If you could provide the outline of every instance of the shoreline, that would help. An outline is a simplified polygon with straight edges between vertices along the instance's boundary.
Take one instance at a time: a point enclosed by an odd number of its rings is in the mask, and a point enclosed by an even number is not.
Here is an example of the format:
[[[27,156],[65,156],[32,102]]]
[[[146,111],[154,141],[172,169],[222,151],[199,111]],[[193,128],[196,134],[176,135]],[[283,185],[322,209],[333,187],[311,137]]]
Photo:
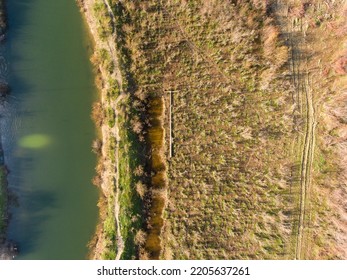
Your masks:
[[[13,259],[12,249],[11,251],[12,246],[7,239],[6,235],[9,217],[8,210],[8,206],[9,200],[7,176],[8,172],[7,168],[4,161],[4,156],[2,147],[1,130],[0,133],[0,260],[5,259]],[[6,14],[5,7],[5,0],[0,0],[0,43],[4,39],[7,26]]]
[[[14,259],[18,252],[18,247],[12,240],[8,240],[7,235],[7,229],[10,218],[9,210],[8,209],[11,202],[10,201],[11,199],[9,191],[8,186],[7,176],[9,172],[4,159],[4,153],[2,145],[2,134],[0,129],[0,260],[9,260]],[[5,4],[6,6],[5,0],[0,0],[0,44],[2,44],[5,38],[8,27],[6,9]],[[2,81],[1,84],[5,86],[2,93],[0,91],[1,104],[5,99],[9,92],[9,87],[6,81]]]
[[[0,260],[12,259],[13,257],[11,253],[12,252],[11,247],[12,247],[11,243],[7,239],[6,235],[9,218],[8,209],[8,201],[9,201],[7,176],[8,173],[7,168],[4,162],[4,158],[1,140],[0,141]]]
[[[6,31],[8,27],[7,21],[6,8],[6,4],[5,0],[0,0],[0,43],[4,38],[4,36]]]
[[[109,88],[105,86],[105,82],[110,78],[116,79],[121,84],[121,77],[115,73],[109,73],[107,69],[101,64],[96,63],[98,52],[104,49],[110,53],[115,52],[116,47],[112,40],[108,40],[107,43],[101,40],[98,35],[98,24],[93,15],[93,6],[96,2],[93,0],[78,0],[77,3],[87,26],[92,43],[92,52],[91,59],[95,74],[95,80],[97,85],[99,96],[98,100],[93,107],[92,118],[101,138],[94,141],[99,143],[96,153],[97,157],[96,175],[92,182],[99,188],[100,192],[98,205],[99,209],[99,219],[94,236],[89,245],[91,250],[89,257],[95,259],[101,259],[105,258],[104,254],[108,251],[106,247],[110,246],[104,227],[108,223],[112,223],[112,218],[118,219],[111,214],[116,215],[117,207],[117,191],[113,190],[115,180],[116,180],[118,167],[109,158],[107,148],[113,141],[112,136],[118,136],[118,128],[112,128],[104,120],[103,111],[111,105],[107,98]],[[121,237],[119,222],[116,222],[117,234],[117,247],[116,258],[120,259],[122,250],[118,250],[123,247],[122,235]],[[120,99],[115,102],[112,107],[116,107]],[[110,209],[110,205],[115,205],[114,209]]]

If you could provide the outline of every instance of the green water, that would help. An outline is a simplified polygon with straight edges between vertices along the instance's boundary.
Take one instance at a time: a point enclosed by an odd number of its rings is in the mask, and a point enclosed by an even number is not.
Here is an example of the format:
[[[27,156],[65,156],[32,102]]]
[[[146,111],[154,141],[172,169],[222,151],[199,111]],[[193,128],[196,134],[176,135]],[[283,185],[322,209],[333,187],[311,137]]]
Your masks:
[[[18,197],[18,207],[12,207],[12,217],[9,228],[9,237],[19,245],[20,253],[17,259],[85,259],[88,252],[87,244],[95,229],[97,218],[97,191],[90,182],[94,174],[95,157],[91,152],[91,143],[95,135],[94,127],[90,118],[91,104],[96,97],[91,68],[88,57],[89,42],[86,29],[74,0],[8,0],[9,33],[6,45],[6,58],[8,65],[8,79],[13,90],[4,110],[2,124],[5,159],[10,171],[9,180],[10,188]]]

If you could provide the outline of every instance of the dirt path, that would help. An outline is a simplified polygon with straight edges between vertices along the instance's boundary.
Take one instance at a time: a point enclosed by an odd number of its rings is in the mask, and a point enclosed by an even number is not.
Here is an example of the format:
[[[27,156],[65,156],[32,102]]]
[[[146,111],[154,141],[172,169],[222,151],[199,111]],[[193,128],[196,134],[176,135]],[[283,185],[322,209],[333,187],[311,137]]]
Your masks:
[[[116,41],[116,32],[114,31],[112,35],[108,37],[107,41],[108,49],[114,62],[118,65],[117,50],[115,43]],[[105,5],[108,11],[114,29],[115,31],[116,22],[116,18],[113,12],[108,0],[102,0],[102,1]],[[122,80],[122,78],[119,72],[119,71],[116,70],[115,73],[117,77],[117,80],[121,82]]]
[[[114,211],[115,209],[115,215],[117,230],[117,251],[116,260],[119,260],[124,250],[124,242],[122,238],[121,231],[121,225],[119,219],[120,206],[119,203],[119,189],[120,191],[119,184],[119,161],[120,163],[119,156],[119,145],[120,139],[119,130],[118,115],[119,117],[118,105],[125,96],[125,94],[121,93],[118,97],[114,103],[114,107],[116,118],[115,129],[116,147],[115,152],[116,166],[117,164],[116,171],[116,187],[115,206]]]
[[[114,208],[115,214],[115,219],[117,231],[117,251],[116,260],[120,259],[123,253],[124,249],[124,242],[122,238],[121,231],[121,224],[119,220],[120,207],[119,202],[119,175],[119,147],[120,139],[118,118],[119,114],[118,105],[126,96],[126,95],[121,88],[119,97],[115,101],[111,101],[111,106],[115,112],[116,120],[113,133],[116,139],[115,157],[116,161],[115,182],[115,187],[116,191]],[[115,45],[116,39],[116,31],[109,37],[107,42],[112,59],[116,65],[118,65],[117,50]],[[111,19],[114,30],[116,25],[116,18],[113,12],[108,0],[102,0],[106,6]],[[117,70],[120,68],[116,68],[114,75],[119,84],[122,85],[122,77],[121,73]]]
[[[279,0],[277,3],[277,10],[281,27],[286,34],[288,42],[292,52],[290,64],[291,68],[293,84],[295,88],[295,95],[293,99],[297,106],[296,110],[299,112],[304,124],[303,130],[299,128],[300,134],[299,144],[302,144],[300,155],[300,182],[299,213],[295,249],[295,259],[304,259],[306,255],[305,246],[305,238],[307,234],[308,216],[308,206],[310,202],[311,176],[315,142],[315,130],[316,124],[313,94],[311,84],[310,75],[308,67],[308,63],[306,37],[306,28],[303,24],[302,20],[288,15],[289,8],[287,1]]]

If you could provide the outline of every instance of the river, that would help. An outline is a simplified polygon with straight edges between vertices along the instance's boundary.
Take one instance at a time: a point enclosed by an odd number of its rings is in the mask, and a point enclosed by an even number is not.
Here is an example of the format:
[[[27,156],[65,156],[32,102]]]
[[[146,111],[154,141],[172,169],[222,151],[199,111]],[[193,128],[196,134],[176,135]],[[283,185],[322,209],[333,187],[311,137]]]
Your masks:
[[[17,259],[86,259],[88,251],[87,244],[94,232],[98,216],[97,202],[98,190],[91,185],[96,159],[91,152],[91,143],[96,135],[90,116],[92,102],[97,98],[93,75],[89,59],[90,41],[87,35],[87,31],[74,0],[8,0],[9,32],[4,48],[8,69],[8,81],[12,88],[12,92],[2,110],[1,125],[5,161],[10,171],[9,178],[9,188],[17,196],[18,206],[11,208],[11,218],[9,228],[9,238],[17,242],[20,252]]]

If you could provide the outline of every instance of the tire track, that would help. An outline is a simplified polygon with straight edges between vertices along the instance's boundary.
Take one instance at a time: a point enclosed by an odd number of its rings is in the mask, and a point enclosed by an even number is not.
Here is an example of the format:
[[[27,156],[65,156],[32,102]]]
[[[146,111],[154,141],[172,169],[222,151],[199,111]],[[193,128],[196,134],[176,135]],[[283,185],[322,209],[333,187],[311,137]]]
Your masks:
[[[304,123],[303,130],[299,129],[301,131],[298,144],[302,143],[302,148],[300,154],[300,178],[298,227],[296,231],[295,250],[295,259],[304,259],[306,256],[305,246],[307,249],[307,244],[305,244],[304,238],[307,234],[308,214],[308,206],[310,202],[311,176],[315,142],[315,132],[316,124],[314,102],[308,65],[306,38],[306,32],[301,19],[292,17],[288,15],[289,8],[288,1],[283,1],[279,0],[277,3],[277,11],[279,15],[281,28],[285,31],[291,52],[290,66],[292,73],[292,80],[295,90],[294,100],[296,104],[296,109]]]
[[[314,113],[313,98],[311,88],[309,82],[309,74],[305,73],[304,87],[303,88],[305,101],[303,105],[304,109],[306,112],[306,123],[304,141],[303,149],[301,158],[300,183],[300,202],[299,207],[300,211],[299,220],[298,230],[296,242],[295,259],[301,259],[305,258],[305,250],[303,253],[303,248],[304,246],[303,241],[304,237],[307,232],[306,226],[308,213],[309,195],[311,183],[311,175],[313,158],[314,144],[315,141],[314,136],[315,127],[316,125]]]

